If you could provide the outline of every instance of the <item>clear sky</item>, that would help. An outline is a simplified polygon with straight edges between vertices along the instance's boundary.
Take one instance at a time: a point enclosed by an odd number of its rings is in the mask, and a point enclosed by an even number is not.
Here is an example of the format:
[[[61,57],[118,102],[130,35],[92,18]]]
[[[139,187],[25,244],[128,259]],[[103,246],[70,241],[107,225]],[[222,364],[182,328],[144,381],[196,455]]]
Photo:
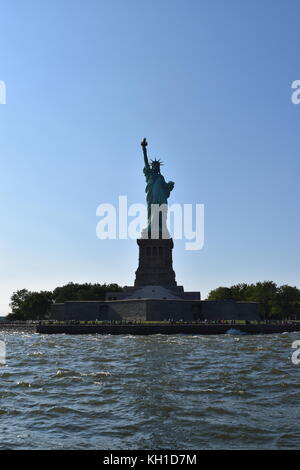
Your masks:
[[[299,55],[299,32],[300,4],[299,0],[105,0],[11,0],[1,2],[0,29],[0,77],[7,85],[7,105],[0,105],[0,185],[1,247],[0,280],[0,314],[7,314],[11,292],[21,288],[33,290],[50,289],[68,282],[115,282],[132,285],[137,264],[138,248],[133,240],[101,241],[96,238],[96,207],[103,202],[117,203],[119,195],[127,195],[129,203],[144,202],[145,187],[140,142],[145,135],[148,139],[150,155],[164,159],[163,175],[176,183],[169,203],[203,203],[205,207],[205,245],[201,251],[185,251],[183,242],[177,241],[174,251],[174,264],[178,283],[188,290],[201,290],[203,299],[210,290],[220,285],[267,280],[300,286],[299,221],[299,144],[300,106],[291,104],[291,82],[300,78]]]

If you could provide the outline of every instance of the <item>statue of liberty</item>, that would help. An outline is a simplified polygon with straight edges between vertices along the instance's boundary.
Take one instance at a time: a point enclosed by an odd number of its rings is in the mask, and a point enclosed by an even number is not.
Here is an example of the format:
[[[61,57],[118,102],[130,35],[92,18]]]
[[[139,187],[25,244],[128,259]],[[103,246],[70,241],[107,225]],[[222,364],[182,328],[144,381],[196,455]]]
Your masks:
[[[148,143],[145,137],[141,143],[143,151],[144,159],[144,172],[146,179],[146,190],[145,188],[147,202],[148,224],[146,229],[144,229],[142,237],[155,238],[170,238],[170,236],[166,225],[167,213],[167,199],[169,198],[170,194],[174,187],[174,182],[170,181],[167,183],[160,172],[160,168],[163,163],[159,159],[151,160],[151,168],[148,161],[147,148]]]

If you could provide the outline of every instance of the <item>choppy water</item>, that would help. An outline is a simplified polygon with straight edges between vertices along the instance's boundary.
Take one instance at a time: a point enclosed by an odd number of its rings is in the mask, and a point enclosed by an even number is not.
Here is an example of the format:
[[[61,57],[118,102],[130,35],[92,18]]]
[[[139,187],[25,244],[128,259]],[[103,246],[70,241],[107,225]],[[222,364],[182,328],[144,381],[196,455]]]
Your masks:
[[[300,366],[291,363],[292,341],[300,338],[300,333],[263,336],[136,336],[77,336],[10,333],[4,335],[7,348],[7,366],[0,368],[0,449],[231,449],[300,448],[299,389]]]

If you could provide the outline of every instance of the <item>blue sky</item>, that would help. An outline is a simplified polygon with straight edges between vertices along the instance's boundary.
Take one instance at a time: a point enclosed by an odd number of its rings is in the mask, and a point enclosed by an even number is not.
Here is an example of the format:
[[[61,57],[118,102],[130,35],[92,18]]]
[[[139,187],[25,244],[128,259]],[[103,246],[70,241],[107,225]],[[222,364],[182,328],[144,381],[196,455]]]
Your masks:
[[[210,290],[220,285],[267,280],[299,286],[299,142],[300,106],[291,104],[291,82],[300,78],[299,57],[300,1],[182,0],[87,0],[13,1],[1,3],[0,32],[0,77],[7,85],[7,105],[0,105],[1,136],[0,141],[0,213],[1,219],[0,314],[7,314],[11,292],[24,287],[33,290],[50,289],[68,282],[115,282],[132,285],[137,264],[137,246],[133,240],[101,241],[96,238],[96,207],[103,202],[117,203],[118,195],[127,195],[129,203],[144,202],[144,181],[140,139],[145,136],[149,139],[149,155],[164,159],[163,172],[167,180],[176,181],[170,203],[203,203],[205,207],[205,245],[201,251],[185,251],[183,241],[175,242],[174,265],[178,282],[188,290],[201,290],[203,299]]]

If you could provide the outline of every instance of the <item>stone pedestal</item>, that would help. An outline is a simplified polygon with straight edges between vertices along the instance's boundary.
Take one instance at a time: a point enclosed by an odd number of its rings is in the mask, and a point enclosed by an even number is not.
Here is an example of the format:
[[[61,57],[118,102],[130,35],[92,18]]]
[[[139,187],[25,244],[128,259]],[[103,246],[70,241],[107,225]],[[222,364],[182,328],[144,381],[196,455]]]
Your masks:
[[[139,265],[136,273],[135,286],[155,285],[166,286],[176,286],[175,273],[172,264],[172,259],[173,239],[148,239],[142,238],[137,240],[137,243],[139,247]]]

